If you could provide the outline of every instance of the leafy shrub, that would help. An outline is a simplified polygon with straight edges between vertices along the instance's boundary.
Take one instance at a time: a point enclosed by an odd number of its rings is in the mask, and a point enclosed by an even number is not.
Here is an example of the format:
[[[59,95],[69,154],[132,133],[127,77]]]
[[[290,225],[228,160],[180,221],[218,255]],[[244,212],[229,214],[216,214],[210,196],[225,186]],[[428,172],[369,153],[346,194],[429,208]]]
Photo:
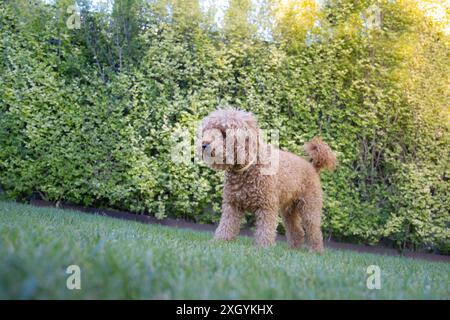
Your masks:
[[[227,23],[239,23],[238,27],[228,26],[222,31],[200,13],[195,1],[171,2],[172,14],[165,14],[163,1],[148,5],[136,1],[125,7],[114,6],[113,14],[84,10],[82,30],[67,30],[62,18],[55,15],[55,7],[38,2],[33,8],[25,1],[0,3],[1,60],[0,65],[0,186],[11,196],[24,199],[35,193],[48,200],[117,208],[158,217],[180,217],[203,222],[216,222],[220,216],[221,175],[195,163],[175,163],[171,157],[177,142],[175,133],[185,129],[192,142],[199,120],[218,105],[232,104],[255,113],[264,129],[278,129],[281,147],[300,154],[302,143],[319,134],[337,151],[340,165],[336,172],[322,174],[326,195],[323,226],[326,236],[374,244],[387,239],[400,248],[426,248],[448,253],[450,249],[449,140],[447,74],[448,36],[439,31],[410,3],[382,3],[383,28],[369,31],[362,23],[360,15],[371,2],[332,1],[309,17],[320,22],[297,29],[289,7],[280,17],[269,41],[258,36],[253,25],[246,27],[228,16]],[[132,21],[129,33],[121,33],[127,21]],[[57,3],[61,9],[71,1],[62,1]]]

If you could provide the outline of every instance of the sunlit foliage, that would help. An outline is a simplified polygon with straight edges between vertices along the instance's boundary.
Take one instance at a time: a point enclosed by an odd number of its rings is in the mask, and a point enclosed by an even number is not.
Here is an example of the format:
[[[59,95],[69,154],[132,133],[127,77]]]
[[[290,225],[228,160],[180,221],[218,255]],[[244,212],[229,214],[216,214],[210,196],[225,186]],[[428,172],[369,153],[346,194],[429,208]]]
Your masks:
[[[175,141],[174,131],[193,138],[198,120],[219,105],[232,104],[255,113],[264,129],[279,130],[281,147],[300,154],[302,143],[319,134],[337,151],[340,164],[336,172],[322,175],[326,195],[323,230],[327,237],[372,243],[383,241],[401,248],[420,248],[450,252],[450,198],[449,67],[448,9],[445,15],[433,14],[418,1],[360,1],[340,0],[318,1],[230,1],[220,21],[195,0],[125,0],[112,3],[110,8],[95,11],[89,0],[77,1],[81,14],[81,29],[68,29],[66,7],[75,1],[64,0],[52,5],[40,0],[0,2],[0,185],[9,195],[22,199],[39,196],[44,199],[118,208],[163,217],[182,217],[204,222],[216,222],[220,214],[221,176],[197,164],[172,162],[171,155]]]

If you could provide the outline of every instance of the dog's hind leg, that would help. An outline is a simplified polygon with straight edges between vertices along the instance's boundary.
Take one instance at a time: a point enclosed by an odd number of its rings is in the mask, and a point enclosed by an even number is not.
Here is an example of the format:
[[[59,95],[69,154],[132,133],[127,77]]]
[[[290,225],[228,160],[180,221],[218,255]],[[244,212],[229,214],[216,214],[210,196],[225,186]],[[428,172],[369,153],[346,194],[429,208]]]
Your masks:
[[[219,225],[215,232],[215,236],[214,239],[217,240],[229,241],[235,238],[239,234],[241,220],[243,216],[243,212],[234,206],[227,203],[223,203],[222,208],[222,214]]]
[[[301,224],[301,215],[300,210],[298,206],[294,205],[293,207],[282,211],[282,215],[284,226],[285,227],[288,246],[292,248],[298,248],[302,246],[304,242],[305,233]]]
[[[323,238],[321,228],[322,197],[317,195],[311,197],[307,197],[303,199],[301,207],[302,218],[302,222],[305,232],[307,241],[308,241],[311,251],[322,253],[324,249],[323,244]]]

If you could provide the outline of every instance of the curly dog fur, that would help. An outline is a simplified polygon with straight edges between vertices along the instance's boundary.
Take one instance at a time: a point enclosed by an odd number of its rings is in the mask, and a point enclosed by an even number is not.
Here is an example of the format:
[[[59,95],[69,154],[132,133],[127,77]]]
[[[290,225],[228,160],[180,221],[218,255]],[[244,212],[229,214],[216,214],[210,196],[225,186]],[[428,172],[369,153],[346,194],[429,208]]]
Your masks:
[[[293,248],[299,248],[304,242],[305,235],[312,251],[323,252],[323,240],[320,226],[323,197],[319,174],[322,169],[334,169],[336,165],[336,157],[328,145],[317,137],[304,145],[304,150],[309,156],[309,161],[289,152],[285,152],[265,143],[254,115],[248,112],[235,109],[219,109],[209,114],[203,121],[200,128],[201,136],[199,150],[207,165],[214,169],[225,171],[221,220],[215,234],[215,240],[231,241],[239,232],[241,220],[245,212],[253,212],[256,216],[256,227],[255,236],[257,245],[266,247],[275,243],[279,213],[281,215],[286,231],[288,245]],[[272,172],[268,168],[274,164],[278,164]]]

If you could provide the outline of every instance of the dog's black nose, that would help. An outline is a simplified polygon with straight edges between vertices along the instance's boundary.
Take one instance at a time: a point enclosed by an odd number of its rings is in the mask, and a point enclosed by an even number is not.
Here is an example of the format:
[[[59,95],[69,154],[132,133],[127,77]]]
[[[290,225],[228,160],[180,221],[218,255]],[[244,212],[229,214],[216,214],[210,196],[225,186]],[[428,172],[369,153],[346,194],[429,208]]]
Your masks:
[[[202,149],[204,150],[210,145],[208,143],[204,143],[203,145],[202,143]]]

